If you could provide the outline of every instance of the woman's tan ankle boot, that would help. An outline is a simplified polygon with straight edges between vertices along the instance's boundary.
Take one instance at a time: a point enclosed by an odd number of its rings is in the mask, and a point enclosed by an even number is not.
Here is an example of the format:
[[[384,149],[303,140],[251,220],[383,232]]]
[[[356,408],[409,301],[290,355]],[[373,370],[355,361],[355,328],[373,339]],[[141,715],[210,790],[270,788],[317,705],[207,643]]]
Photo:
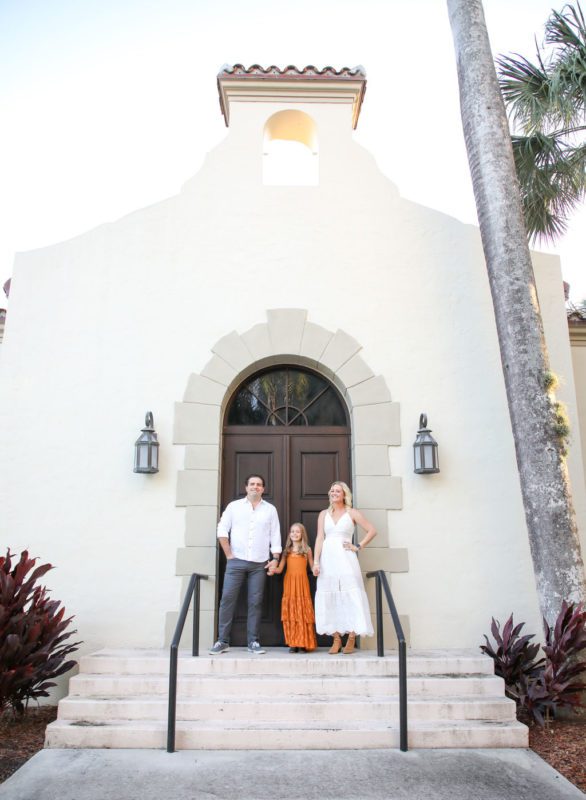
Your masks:
[[[342,651],[343,654],[349,654],[353,653],[355,646],[355,633],[349,633],[346,644]]]
[[[336,654],[340,651],[342,644],[341,635],[337,631],[334,635],[333,643],[329,651],[329,654]]]

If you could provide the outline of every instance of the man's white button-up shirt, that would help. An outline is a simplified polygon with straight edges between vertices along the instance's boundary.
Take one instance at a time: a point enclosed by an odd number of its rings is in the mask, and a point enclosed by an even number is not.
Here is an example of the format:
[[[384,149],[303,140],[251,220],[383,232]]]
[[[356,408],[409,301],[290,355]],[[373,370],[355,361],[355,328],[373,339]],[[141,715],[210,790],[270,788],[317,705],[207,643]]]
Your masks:
[[[262,499],[254,509],[247,497],[230,502],[221,517],[217,530],[217,537],[230,538],[231,551],[236,558],[259,563],[266,561],[269,557],[269,550],[274,555],[278,555],[282,550],[280,528],[277,511],[275,507]]]

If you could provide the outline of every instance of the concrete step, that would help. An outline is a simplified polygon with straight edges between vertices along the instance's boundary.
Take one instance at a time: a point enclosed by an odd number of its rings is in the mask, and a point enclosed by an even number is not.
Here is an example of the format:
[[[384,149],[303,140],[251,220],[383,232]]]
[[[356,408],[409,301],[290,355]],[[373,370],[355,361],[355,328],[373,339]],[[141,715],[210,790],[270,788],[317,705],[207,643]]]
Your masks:
[[[276,648],[261,656],[249,654],[245,648],[233,648],[227,653],[213,657],[206,653],[194,658],[189,651],[179,651],[178,674],[212,674],[257,675],[274,674],[282,671],[285,661],[288,674],[307,676],[325,674],[330,676],[365,675],[398,675],[398,657],[396,652],[389,651],[381,659],[372,651],[357,651],[351,656],[328,656],[326,650],[321,649],[312,653],[291,655],[286,648]],[[162,650],[138,650],[102,650],[81,659],[80,671],[85,673],[130,674],[168,674],[169,664],[169,652]],[[493,661],[485,656],[469,651],[410,651],[407,660],[408,675],[457,675],[480,674],[493,675]]]
[[[375,696],[368,698],[349,698],[345,696],[321,696],[275,699],[274,697],[262,696],[247,700],[235,698],[230,700],[200,700],[179,697],[177,704],[177,720],[190,720],[271,721],[329,721],[335,723],[351,720],[395,721],[399,719],[399,696]],[[125,697],[106,699],[69,696],[59,703],[59,719],[90,722],[134,720],[167,720],[167,698],[157,696]],[[515,703],[503,697],[486,697],[478,698],[450,696],[424,699],[410,699],[408,706],[409,720],[480,720],[515,721]]]
[[[385,676],[365,677],[353,675],[342,678],[338,676],[300,677],[291,678],[288,674],[269,674],[261,676],[237,676],[218,674],[202,675],[183,675],[178,681],[178,692],[185,697],[210,698],[238,698],[270,695],[274,697],[307,696],[323,695],[336,696],[342,693],[353,698],[397,696],[399,690],[398,678]],[[152,695],[166,695],[168,691],[168,677],[160,675],[85,674],[81,673],[70,680],[70,695],[90,697],[122,697]],[[407,679],[409,698],[444,696],[504,696],[504,683],[500,677],[484,675],[454,676],[448,675],[435,675],[428,677],[411,677]]]
[[[177,722],[176,749],[349,749],[394,748],[399,746],[398,724],[372,721],[366,722],[341,722],[338,726],[316,721],[302,726],[294,722],[256,722],[252,728],[248,721]],[[166,726],[164,722],[152,720],[89,723],[58,719],[47,728],[46,747],[161,748],[166,747]],[[497,725],[487,721],[413,721],[409,726],[409,748],[484,747],[527,747],[527,728],[517,722],[503,722]]]
[[[383,748],[398,747],[399,690],[397,653],[388,652],[382,659],[371,651],[360,651],[350,656],[329,656],[324,649],[310,654],[291,654],[279,647],[260,657],[235,647],[226,654],[214,657],[205,654],[194,659],[188,651],[180,653],[179,662],[176,745],[178,749],[264,749]],[[163,748],[166,743],[168,680],[168,651],[159,650],[127,650],[102,650],[81,660],[81,673],[70,680],[70,695],[60,702],[58,719],[47,728],[47,747],[125,747]],[[527,728],[516,722],[514,703],[504,697],[504,682],[492,674],[493,662],[475,651],[410,651],[408,655],[408,721],[410,747],[527,747]]]

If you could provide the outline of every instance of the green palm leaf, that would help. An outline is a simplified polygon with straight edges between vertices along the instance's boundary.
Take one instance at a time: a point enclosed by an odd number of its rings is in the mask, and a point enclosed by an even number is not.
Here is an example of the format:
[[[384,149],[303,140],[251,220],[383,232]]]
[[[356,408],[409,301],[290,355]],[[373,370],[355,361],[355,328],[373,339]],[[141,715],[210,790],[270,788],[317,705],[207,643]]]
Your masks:
[[[545,44],[552,48],[546,55],[537,46],[537,62],[533,63],[521,55],[503,56],[497,59],[502,94],[513,124],[525,134],[512,136],[513,150],[520,184],[527,231],[531,238],[556,239],[566,231],[569,214],[584,200],[585,186],[586,79],[586,25],[581,8],[578,4],[565,6],[561,12],[553,11],[546,24]]]
[[[502,56],[497,59],[497,64],[499,68],[501,92],[514,121],[518,124],[527,132],[534,130],[542,124],[544,117],[550,112],[552,101],[551,94],[552,88],[547,73],[541,64],[535,65],[523,57],[517,55],[516,59],[510,56]]]
[[[572,146],[562,143],[558,137],[535,133],[530,136],[513,136],[512,140],[515,163],[520,184],[523,207],[528,231],[532,239],[543,237],[551,240],[560,237],[566,230],[568,216],[583,199],[586,187],[585,175],[586,145]]]

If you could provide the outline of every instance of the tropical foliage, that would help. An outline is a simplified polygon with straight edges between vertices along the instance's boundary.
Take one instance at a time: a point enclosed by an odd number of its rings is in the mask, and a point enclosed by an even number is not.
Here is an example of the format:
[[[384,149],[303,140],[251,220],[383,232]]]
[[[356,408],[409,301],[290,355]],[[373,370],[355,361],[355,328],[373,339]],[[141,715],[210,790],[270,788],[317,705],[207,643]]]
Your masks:
[[[537,46],[536,62],[519,55],[502,56],[497,59],[502,94],[514,126],[521,133],[512,137],[515,164],[520,184],[526,227],[531,238],[555,239],[565,232],[569,214],[584,198],[586,187],[586,25],[580,3],[565,5],[561,11],[552,11],[545,27],[544,47]]]
[[[31,558],[25,549],[17,562],[9,549],[5,557],[0,557],[0,712],[10,706],[18,715],[23,713],[30,699],[49,696],[48,689],[56,685],[52,680],[65,673],[75,665],[75,661],[65,659],[80,643],[65,643],[75,631],[66,631],[72,618],[65,618],[65,609],[59,601],[50,599],[47,588],[37,584],[38,580],[52,568],[51,564],[36,566],[37,558]]]
[[[564,602],[555,623],[552,627],[544,620],[545,643],[542,648],[545,658],[538,658],[539,644],[529,644],[534,635],[519,636],[524,623],[514,626],[512,613],[500,633],[500,622],[492,620],[491,631],[496,644],[491,643],[485,634],[486,645],[481,645],[480,649],[494,660],[495,673],[504,679],[506,694],[517,702],[518,707],[525,709],[539,724],[543,725],[547,716],[562,708],[571,708],[575,710],[581,707],[586,684],[583,679],[586,666],[581,659],[582,653],[586,648],[586,612],[583,605]]]
[[[545,659],[536,660],[541,646],[537,643],[530,644],[531,639],[535,638],[534,634],[519,636],[525,623],[514,624],[512,613],[504,626],[501,635],[500,623],[493,618],[491,626],[491,632],[497,646],[493,646],[485,634],[486,645],[481,645],[480,649],[494,660],[494,666],[495,674],[504,679],[507,693],[516,699],[516,693],[511,691],[523,678],[536,678],[545,663]]]

